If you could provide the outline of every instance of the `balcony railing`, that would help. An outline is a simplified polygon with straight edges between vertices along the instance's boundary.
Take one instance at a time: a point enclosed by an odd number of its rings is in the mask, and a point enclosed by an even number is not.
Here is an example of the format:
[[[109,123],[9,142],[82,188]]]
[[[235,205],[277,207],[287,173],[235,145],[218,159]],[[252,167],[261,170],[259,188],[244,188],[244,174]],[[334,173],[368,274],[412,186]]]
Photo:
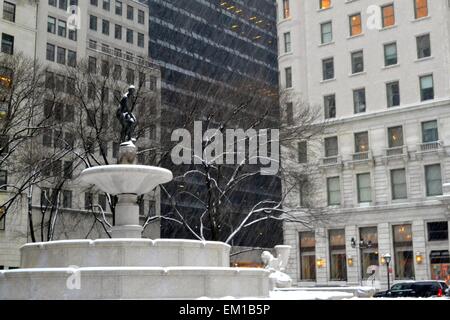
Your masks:
[[[442,141],[434,141],[436,142],[431,142],[419,144],[419,151],[422,152],[426,152],[435,151],[441,149],[443,144],[442,145]]]
[[[362,153],[357,153],[353,154],[353,161],[362,161],[369,160],[370,158],[370,152],[360,152]]]
[[[400,146],[402,147],[398,147],[390,148],[386,149],[386,156],[389,157],[397,156],[401,155],[405,155],[407,151],[406,148],[406,146]]]

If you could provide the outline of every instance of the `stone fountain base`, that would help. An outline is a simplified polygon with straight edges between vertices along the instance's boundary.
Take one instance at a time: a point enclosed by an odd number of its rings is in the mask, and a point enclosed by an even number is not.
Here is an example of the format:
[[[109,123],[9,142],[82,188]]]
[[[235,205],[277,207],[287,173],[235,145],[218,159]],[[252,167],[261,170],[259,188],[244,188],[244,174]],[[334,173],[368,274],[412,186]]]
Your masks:
[[[113,240],[100,240],[60,241],[25,245],[21,250],[21,269],[8,271],[0,271],[0,300],[9,299],[46,299],[50,300],[61,299],[73,300],[98,299],[186,299],[234,297],[238,298],[249,297],[269,298],[269,272],[262,269],[229,268],[229,246],[223,243],[182,240],[113,239],[111,239]]]

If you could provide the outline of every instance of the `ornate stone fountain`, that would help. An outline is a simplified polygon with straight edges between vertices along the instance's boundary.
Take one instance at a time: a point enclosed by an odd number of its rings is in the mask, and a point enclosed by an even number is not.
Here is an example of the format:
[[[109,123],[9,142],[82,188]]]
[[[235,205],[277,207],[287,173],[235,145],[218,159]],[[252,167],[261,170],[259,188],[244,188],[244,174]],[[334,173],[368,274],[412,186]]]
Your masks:
[[[85,184],[96,185],[99,190],[118,197],[119,201],[116,207],[116,225],[111,229],[112,239],[56,241],[52,242],[27,244],[21,248],[21,270],[0,271],[0,300],[9,299],[193,299],[204,297],[216,298],[227,297],[269,297],[269,271],[261,269],[252,269],[230,268],[230,246],[219,242],[162,239],[154,240],[141,238],[142,228],[139,223],[139,208],[137,204],[137,197],[150,192],[159,185],[171,181],[173,177],[170,171],[157,167],[135,165],[136,148],[130,140],[120,146],[119,165],[99,166],[82,171],[80,178]]]

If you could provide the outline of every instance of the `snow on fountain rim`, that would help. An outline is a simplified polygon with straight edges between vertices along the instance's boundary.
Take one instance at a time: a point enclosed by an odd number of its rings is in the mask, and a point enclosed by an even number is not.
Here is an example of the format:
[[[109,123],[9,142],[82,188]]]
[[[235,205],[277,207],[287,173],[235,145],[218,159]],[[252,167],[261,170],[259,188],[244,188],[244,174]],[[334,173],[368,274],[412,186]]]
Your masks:
[[[103,191],[111,195],[130,194],[140,195],[149,193],[155,189],[158,185],[170,182],[173,178],[173,175],[171,171],[160,167],[140,165],[133,165],[119,164],[117,165],[112,165],[100,166],[89,168],[83,171],[80,176],[80,180],[87,184],[94,184]]]

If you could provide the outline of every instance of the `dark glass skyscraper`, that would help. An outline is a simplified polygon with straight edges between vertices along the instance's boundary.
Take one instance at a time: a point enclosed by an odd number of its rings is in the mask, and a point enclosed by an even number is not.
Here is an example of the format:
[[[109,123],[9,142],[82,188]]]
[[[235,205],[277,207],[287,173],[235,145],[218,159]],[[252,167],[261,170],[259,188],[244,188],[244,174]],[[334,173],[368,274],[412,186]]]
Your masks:
[[[249,81],[259,81],[276,93],[278,88],[276,21],[276,4],[274,0],[148,0],[150,11],[150,36],[149,55],[162,69],[162,141],[169,141],[173,126],[163,124],[168,119],[178,118],[190,110],[184,110],[185,105],[178,102],[184,99],[198,99],[201,95],[204,104],[212,86],[225,84],[231,87],[237,87]],[[250,203],[271,197],[276,199],[280,197],[281,185],[276,177],[260,177],[255,181],[249,182],[249,186],[243,186],[238,194],[233,196],[232,200],[240,209],[242,203]],[[269,246],[280,243],[282,237],[280,225],[271,221],[254,229],[254,236],[237,238],[235,245],[258,246]],[[188,236],[169,222],[162,221],[162,237],[183,237]],[[175,167],[169,163],[162,163],[173,171],[175,175],[188,169],[184,167]],[[162,195],[162,215],[172,209]],[[195,203],[176,203],[182,207],[196,212]],[[270,229],[270,237],[266,237],[267,229]]]

